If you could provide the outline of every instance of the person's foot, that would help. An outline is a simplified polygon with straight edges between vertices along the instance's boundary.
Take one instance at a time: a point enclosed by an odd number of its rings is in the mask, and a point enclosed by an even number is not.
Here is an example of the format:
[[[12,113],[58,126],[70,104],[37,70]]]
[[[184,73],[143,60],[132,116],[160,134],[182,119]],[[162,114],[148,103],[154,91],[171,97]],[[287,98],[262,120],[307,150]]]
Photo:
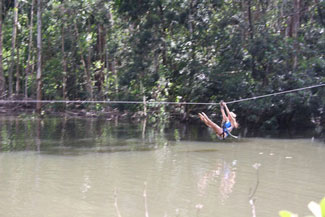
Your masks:
[[[202,113],[203,117],[207,119],[209,119],[207,115],[203,112]]]
[[[198,113],[199,117],[203,122],[204,120],[204,116],[200,113]]]

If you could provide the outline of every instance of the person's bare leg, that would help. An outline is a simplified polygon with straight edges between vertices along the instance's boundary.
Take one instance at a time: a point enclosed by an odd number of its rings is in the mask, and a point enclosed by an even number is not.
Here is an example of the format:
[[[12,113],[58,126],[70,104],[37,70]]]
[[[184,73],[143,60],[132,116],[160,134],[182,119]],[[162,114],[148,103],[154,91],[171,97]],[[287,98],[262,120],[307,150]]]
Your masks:
[[[207,115],[203,112],[202,113],[205,118],[209,123],[209,127],[210,127],[219,135],[223,133],[223,129],[212,121],[211,121]]]
[[[223,129],[208,118],[208,116],[203,112],[198,114],[200,115],[199,116],[202,121],[204,121],[204,122],[207,126],[211,128],[219,135],[223,133]]]
[[[199,116],[201,120],[202,121],[209,127],[211,127],[211,123],[209,121],[203,114],[199,113]]]

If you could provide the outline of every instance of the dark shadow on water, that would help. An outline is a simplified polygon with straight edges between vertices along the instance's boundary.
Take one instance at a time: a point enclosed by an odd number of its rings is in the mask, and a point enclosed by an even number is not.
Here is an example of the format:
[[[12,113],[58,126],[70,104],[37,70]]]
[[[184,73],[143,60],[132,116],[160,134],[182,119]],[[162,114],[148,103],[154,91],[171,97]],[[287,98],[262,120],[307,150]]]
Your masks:
[[[187,151],[190,152],[202,153],[209,152],[217,152],[220,150],[212,149],[205,149],[203,150],[197,150]]]
[[[54,147],[43,150],[40,152],[41,154],[54,155],[74,156],[78,156],[83,155],[95,153],[102,154],[108,153],[129,152],[134,152],[141,151],[139,152],[147,151],[151,151],[156,149],[155,147],[149,146],[140,146],[132,147],[126,146],[122,146],[120,147],[111,147],[91,148],[92,147],[86,148],[65,147]]]
[[[0,116],[0,151],[36,151],[46,154],[77,155],[91,153],[108,153],[132,151],[148,151],[158,149],[173,144],[177,145],[178,141],[191,141],[210,142],[228,145],[228,144],[239,145],[243,142],[252,137],[290,139],[303,138],[317,139],[323,135],[312,130],[294,131],[267,131],[251,130],[243,128],[233,131],[234,135],[239,135],[239,139],[228,138],[225,140],[219,140],[215,133],[202,124],[186,124],[177,122],[173,123],[148,123],[148,121],[136,122],[126,122],[110,121],[105,119],[83,118],[45,118],[41,119],[33,117],[10,117]],[[206,152],[217,151],[216,150],[197,150],[197,152]]]
[[[200,150],[193,150],[179,151],[178,153],[184,152],[185,153],[193,152],[194,153],[206,153],[219,152],[219,150],[215,149],[200,149],[202,150],[198,149]]]

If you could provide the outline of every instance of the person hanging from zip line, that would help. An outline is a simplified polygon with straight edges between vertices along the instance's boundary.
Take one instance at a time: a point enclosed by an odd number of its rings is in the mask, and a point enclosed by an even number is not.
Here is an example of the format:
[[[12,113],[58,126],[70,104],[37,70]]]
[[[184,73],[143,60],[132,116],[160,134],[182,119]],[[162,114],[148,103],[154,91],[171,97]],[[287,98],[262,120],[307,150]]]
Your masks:
[[[222,115],[222,122],[221,126],[223,127],[218,126],[217,124],[210,120],[208,116],[203,112],[202,112],[198,114],[200,118],[206,125],[214,130],[216,134],[220,139],[224,139],[230,135],[231,136],[235,138],[237,138],[237,137],[232,135],[231,132],[234,128],[238,128],[240,126],[239,125],[236,120],[236,114],[232,112],[230,112],[225,102],[221,101],[220,104],[221,111]]]

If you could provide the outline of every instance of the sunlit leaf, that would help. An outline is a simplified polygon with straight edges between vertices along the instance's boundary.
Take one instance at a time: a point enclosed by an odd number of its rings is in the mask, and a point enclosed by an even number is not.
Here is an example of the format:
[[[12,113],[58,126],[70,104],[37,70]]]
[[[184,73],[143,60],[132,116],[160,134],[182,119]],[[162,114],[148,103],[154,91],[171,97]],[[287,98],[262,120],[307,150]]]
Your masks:
[[[297,217],[297,215],[285,210],[283,210],[279,212],[279,215],[282,217]]]
[[[322,216],[323,217],[325,217],[325,196],[320,203],[321,210]]]

